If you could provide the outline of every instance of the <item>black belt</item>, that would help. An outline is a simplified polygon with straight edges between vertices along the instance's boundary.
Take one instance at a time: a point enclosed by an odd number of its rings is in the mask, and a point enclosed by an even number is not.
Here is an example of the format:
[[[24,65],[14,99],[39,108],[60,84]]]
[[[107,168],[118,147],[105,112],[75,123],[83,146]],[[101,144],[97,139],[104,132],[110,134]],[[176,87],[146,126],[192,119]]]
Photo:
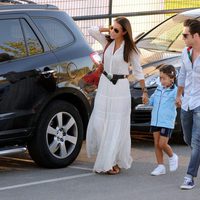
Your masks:
[[[116,84],[119,79],[123,79],[128,77],[128,75],[123,75],[113,74],[109,74],[105,71],[103,71],[103,74],[114,84]]]

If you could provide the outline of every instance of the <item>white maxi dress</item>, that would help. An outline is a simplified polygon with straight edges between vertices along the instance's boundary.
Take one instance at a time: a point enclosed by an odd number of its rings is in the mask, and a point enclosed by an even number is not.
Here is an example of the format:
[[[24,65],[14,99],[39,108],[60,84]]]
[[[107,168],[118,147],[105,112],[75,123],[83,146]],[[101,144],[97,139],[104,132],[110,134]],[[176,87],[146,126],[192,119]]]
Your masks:
[[[97,172],[105,172],[111,169],[117,164],[121,168],[127,169],[131,167],[132,160],[131,153],[130,123],[131,105],[131,99],[129,83],[128,79],[119,79],[115,85],[102,73],[99,83],[94,104],[94,108],[90,118],[87,130],[86,143],[86,148],[88,156],[96,155],[96,159],[93,170]],[[114,53],[115,40],[107,48],[104,54],[104,69],[107,73],[123,75],[129,75],[128,66],[132,65],[135,78],[139,80],[144,79],[144,77],[140,63],[140,56],[134,52],[129,63],[125,62],[123,58],[124,42],[123,42],[118,50]],[[99,31],[99,27],[93,27],[88,30],[90,35],[102,44],[103,48],[107,45],[107,41],[104,35]]]

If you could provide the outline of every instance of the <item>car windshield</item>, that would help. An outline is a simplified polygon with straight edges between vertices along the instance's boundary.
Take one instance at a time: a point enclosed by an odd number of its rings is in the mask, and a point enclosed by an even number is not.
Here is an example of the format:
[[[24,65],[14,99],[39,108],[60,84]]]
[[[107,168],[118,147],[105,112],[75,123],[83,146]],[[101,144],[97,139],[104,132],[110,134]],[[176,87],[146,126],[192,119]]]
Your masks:
[[[188,18],[190,17],[183,15],[176,15],[163,23],[150,32],[140,40],[138,41],[137,46],[140,48],[151,50],[165,51],[176,52],[181,52],[185,45],[182,39],[183,21]]]

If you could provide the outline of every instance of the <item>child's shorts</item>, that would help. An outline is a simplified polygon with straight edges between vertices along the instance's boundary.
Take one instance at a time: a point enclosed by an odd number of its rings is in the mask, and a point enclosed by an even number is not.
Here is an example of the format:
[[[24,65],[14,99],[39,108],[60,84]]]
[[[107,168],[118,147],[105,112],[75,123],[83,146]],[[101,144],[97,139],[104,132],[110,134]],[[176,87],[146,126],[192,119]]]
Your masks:
[[[158,132],[159,131],[161,136],[167,137],[171,138],[171,137],[173,130],[173,129],[162,127],[151,126],[150,128],[150,132],[153,133],[154,132]]]

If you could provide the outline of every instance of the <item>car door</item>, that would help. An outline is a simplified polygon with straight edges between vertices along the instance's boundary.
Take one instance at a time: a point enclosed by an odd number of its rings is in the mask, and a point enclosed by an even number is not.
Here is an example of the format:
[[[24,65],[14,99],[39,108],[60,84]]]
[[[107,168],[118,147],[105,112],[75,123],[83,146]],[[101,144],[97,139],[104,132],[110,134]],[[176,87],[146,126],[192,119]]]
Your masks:
[[[62,21],[57,18],[49,17],[44,17],[40,18],[35,16],[34,21],[38,26],[45,36],[51,48],[54,52],[56,56],[59,61],[59,82],[58,86],[62,87],[64,86],[66,87],[74,85],[73,87],[78,87],[78,82],[82,76],[91,70],[93,66],[92,60],[90,59],[90,55],[92,51],[86,43],[82,35],[71,20],[67,16],[63,15]]]
[[[0,92],[0,140],[4,138],[22,137],[27,136],[31,127],[33,118],[37,112],[38,107],[42,104],[42,100],[54,90],[56,86],[56,80],[52,78],[52,73],[57,74],[57,60],[54,54],[50,50],[44,39],[27,15],[19,14],[11,14],[9,15],[1,15],[0,18]]]

